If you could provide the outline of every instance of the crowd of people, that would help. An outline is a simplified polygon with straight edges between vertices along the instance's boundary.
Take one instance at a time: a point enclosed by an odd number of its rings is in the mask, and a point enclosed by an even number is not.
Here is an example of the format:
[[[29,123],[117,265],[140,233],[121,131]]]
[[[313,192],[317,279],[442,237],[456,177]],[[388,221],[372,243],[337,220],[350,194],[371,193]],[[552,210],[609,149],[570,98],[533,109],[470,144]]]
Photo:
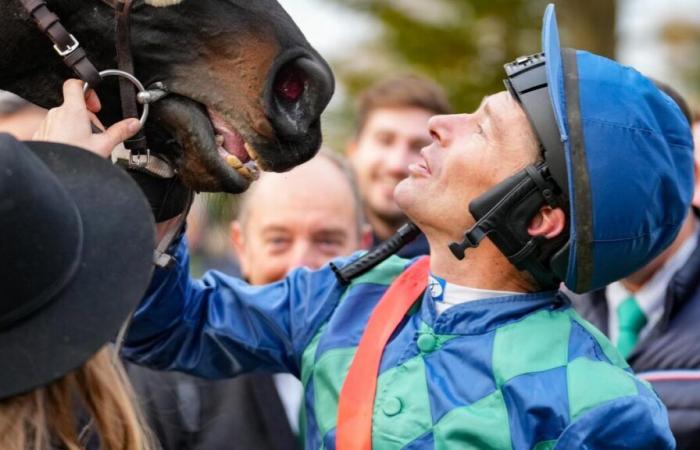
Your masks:
[[[190,274],[184,229],[171,244],[175,266],[153,268],[152,254],[165,229],[162,223],[154,226],[150,206],[128,174],[107,161],[114,148],[140,130],[138,121],[130,118],[105,129],[96,118],[101,103],[92,90],[85,97],[79,80],[64,83],[64,104],[48,112],[8,93],[0,94],[0,230],[3,236],[1,281],[6,288],[0,306],[0,352],[7,362],[0,378],[0,448],[9,450],[294,449],[694,449],[700,447],[700,246],[700,117],[674,89],[612,61],[584,52],[560,49],[553,8],[545,14],[544,54],[528,59],[524,70],[545,80],[522,85],[520,59],[509,66],[506,91],[488,96],[472,114],[454,114],[445,92],[433,81],[415,75],[392,77],[370,87],[358,98],[356,130],[343,153],[324,149],[312,160],[285,173],[264,173],[240,199],[236,219],[230,224],[230,251],[238,265],[228,273],[210,270],[197,280]],[[337,270],[370,254],[409,220],[424,233],[384,261],[345,284],[337,279]]]

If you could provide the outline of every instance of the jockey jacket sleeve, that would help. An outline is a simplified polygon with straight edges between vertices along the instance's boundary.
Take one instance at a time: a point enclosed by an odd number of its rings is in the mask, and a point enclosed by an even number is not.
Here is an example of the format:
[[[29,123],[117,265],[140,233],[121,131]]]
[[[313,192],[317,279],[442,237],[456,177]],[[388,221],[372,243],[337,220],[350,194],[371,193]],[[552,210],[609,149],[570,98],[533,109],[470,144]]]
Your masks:
[[[587,411],[580,413],[565,430],[557,441],[554,450],[599,450],[612,449],[647,450],[672,450],[676,448],[675,441],[670,431],[666,410],[657,397],[649,391],[646,395],[633,395],[621,397],[601,404]]]
[[[251,286],[241,280],[213,271],[208,272],[200,281],[190,278],[187,245],[184,239],[179,244],[176,256],[178,263],[173,269],[157,269],[146,296],[134,314],[122,352],[127,359],[159,370],[177,370],[208,378],[223,378],[254,370],[260,372],[288,372],[299,376],[301,355],[322,324],[326,322],[339,302],[343,289],[328,266],[320,270],[296,269],[281,281],[266,286]]]

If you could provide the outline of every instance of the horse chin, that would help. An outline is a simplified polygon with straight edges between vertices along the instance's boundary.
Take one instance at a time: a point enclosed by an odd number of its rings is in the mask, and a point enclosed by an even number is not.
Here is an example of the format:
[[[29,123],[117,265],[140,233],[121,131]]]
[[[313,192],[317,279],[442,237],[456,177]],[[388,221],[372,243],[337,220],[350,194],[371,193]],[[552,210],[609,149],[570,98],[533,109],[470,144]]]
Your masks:
[[[234,194],[244,192],[257,177],[256,171],[251,168],[227,161],[226,156],[217,140],[214,127],[205,107],[199,103],[182,96],[171,95],[153,104],[151,123],[146,130],[152,151],[161,154],[173,163],[184,184],[194,190],[202,192],[225,192]]]

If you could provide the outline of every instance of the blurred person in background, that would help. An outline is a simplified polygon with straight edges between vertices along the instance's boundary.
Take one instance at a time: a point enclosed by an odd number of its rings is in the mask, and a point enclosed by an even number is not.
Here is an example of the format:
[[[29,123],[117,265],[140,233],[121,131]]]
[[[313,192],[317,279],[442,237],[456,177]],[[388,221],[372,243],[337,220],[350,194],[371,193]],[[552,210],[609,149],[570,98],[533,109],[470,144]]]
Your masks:
[[[357,106],[357,128],[353,138],[347,146],[347,155],[357,176],[367,219],[373,230],[373,246],[391,237],[407,219],[394,200],[394,190],[397,184],[409,175],[408,166],[420,160],[419,151],[431,142],[427,123],[431,116],[452,113],[452,108],[442,88],[430,80],[414,76],[402,76],[377,82],[360,94]],[[399,255],[407,258],[427,254],[429,250],[426,238],[422,235],[402,249]]]
[[[668,409],[670,422],[679,450],[695,450],[700,442],[700,327],[700,250],[698,218],[697,212],[700,207],[700,128],[696,122],[694,129],[695,151],[695,188],[691,210],[678,235],[670,247],[639,271],[602,289],[583,295],[572,295],[572,301],[581,314],[607,335],[638,376],[650,382]],[[666,84],[656,81],[657,86],[678,104],[691,125],[692,115],[687,103],[678,92]]]
[[[281,279],[292,269],[303,266],[316,270],[332,259],[370,246],[371,232],[365,223],[355,180],[345,162],[331,152],[324,151],[307,163],[283,174],[264,173],[242,198],[237,220],[231,224],[231,241],[238,257],[244,278],[253,285],[265,284]],[[300,417],[303,389],[299,380],[290,374],[246,375],[226,380],[206,380],[184,374],[160,372],[129,365],[130,374],[137,379],[144,375],[136,384],[149,420],[165,450],[177,449],[278,450],[299,448]]]
[[[246,280],[255,285],[271,283],[284,277],[290,269],[298,267],[319,268],[333,258],[351,253],[360,248],[367,248],[371,243],[371,232],[365,222],[360,201],[357,185],[350,170],[344,160],[328,151],[322,151],[318,157],[287,174],[264,174],[262,183],[254,183],[243,198],[238,217],[231,225],[231,241],[240,261],[242,274]]]
[[[44,119],[46,114],[46,110],[31,103],[14,94],[4,91],[0,91],[0,132],[8,133],[20,140],[30,140]]]

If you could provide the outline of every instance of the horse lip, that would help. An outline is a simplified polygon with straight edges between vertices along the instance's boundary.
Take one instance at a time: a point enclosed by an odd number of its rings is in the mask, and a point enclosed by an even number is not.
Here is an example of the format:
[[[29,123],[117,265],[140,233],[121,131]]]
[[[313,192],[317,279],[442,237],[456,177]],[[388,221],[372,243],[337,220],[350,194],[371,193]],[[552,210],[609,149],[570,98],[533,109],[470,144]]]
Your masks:
[[[154,104],[153,118],[155,123],[163,128],[175,139],[181,153],[174,158],[179,172],[184,182],[191,188],[199,191],[212,192],[221,191],[231,193],[240,193],[246,191],[254,177],[245,176],[226,163],[219,154],[212,123],[203,105],[187,96],[172,93],[169,96]]]
[[[248,142],[236,126],[221,113],[207,105],[206,110],[215,132],[216,136],[215,140],[219,151],[225,159],[230,155],[234,156],[240,164],[247,166],[254,166],[256,171],[259,164],[264,166],[264,162],[260,158],[258,152],[250,142]]]
[[[210,107],[205,103],[189,96],[171,90],[170,95],[153,104],[153,122],[161,126],[174,138],[178,145],[178,154],[173,157],[184,182],[190,187],[198,191],[211,192],[221,191],[234,194],[244,192],[257,177],[256,167],[249,167],[234,169],[219,153],[219,146],[216,141],[217,132],[208,111]],[[277,139],[268,139],[256,134],[251,136],[239,132],[245,141],[244,148],[259,170],[279,172],[286,171],[308,160],[315,155],[320,145],[320,121],[317,119],[304,139],[282,142]],[[197,167],[195,171],[190,170],[193,165]]]

